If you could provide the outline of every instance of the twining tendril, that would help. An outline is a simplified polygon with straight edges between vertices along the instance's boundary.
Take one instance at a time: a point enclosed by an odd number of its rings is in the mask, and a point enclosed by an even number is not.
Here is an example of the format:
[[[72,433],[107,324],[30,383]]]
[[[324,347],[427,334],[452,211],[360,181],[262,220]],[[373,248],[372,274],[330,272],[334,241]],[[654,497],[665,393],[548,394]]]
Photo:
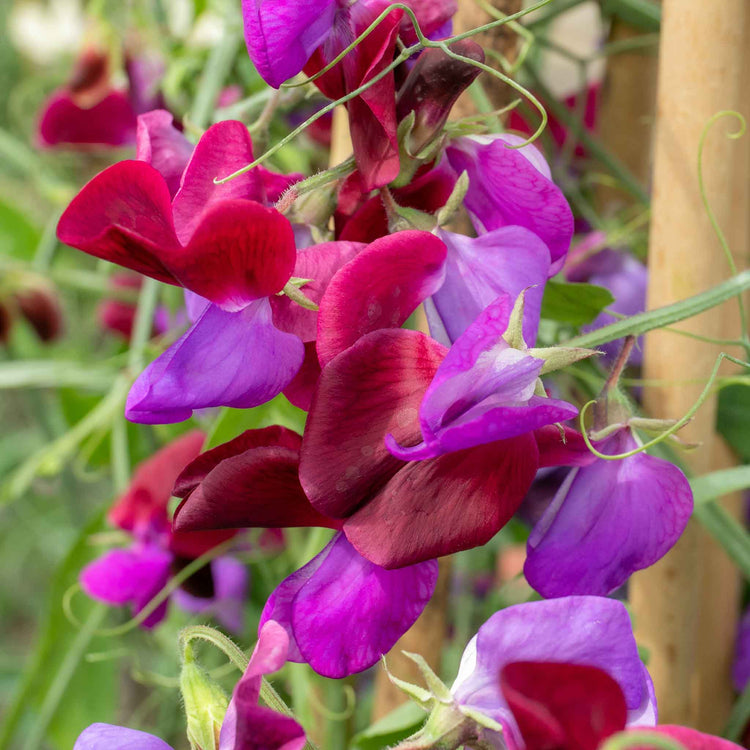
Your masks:
[[[338,722],[343,722],[349,719],[354,713],[356,702],[356,693],[352,685],[344,684],[343,688],[346,704],[344,709],[340,711],[335,711],[326,706],[317,696],[315,691],[311,691],[308,695],[308,699],[314,710],[327,720]]]
[[[720,119],[726,117],[733,117],[739,122],[739,129],[734,132],[727,133],[726,137],[735,140],[740,138],[745,134],[747,126],[745,118],[739,112],[732,110],[723,110],[714,114],[708,121],[704,127],[699,140],[697,156],[697,170],[699,190],[702,202],[707,215],[724,253],[732,275],[737,275],[737,266],[725,235],[712,209],[706,192],[703,171],[703,154],[706,138],[712,126]],[[742,295],[738,295],[737,300],[739,311],[743,343],[746,357],[750,360],[750,338],[748,338],[748,326],[744,303]]]
[[[450,51],[448,45],[511,22],[550,3],[553,0],[540,0],[539,2],[518,12],[442,41],[433,41],[424,35],[415,14],[411,8],[401,3],[390,4],[355,40],[317,73],[303,81],[281,85],[288,86],[300,86],[311,82],[331,69],[366,38],[394,10],[401,9],[409,17],[418,40],[415,44],[403,49],[397,57],[381,71],[356,89],[322,108],[266,151],[258,158],[227,176],[214,178],[214,184],[223,184],[247,172],[261,164],[319,119],[343,104],[359,96],[420,50],[427,48],[438,48],[444,51],[448,56],[478,68],[499,79],[527,98],[540,113],[542,120],[536,131],[523,143],[506,148],[517,149],[533,142],[540,136],[547,124],[547,114],[540,102],[526,89],[505,75],[493,68],[477,61]]]
[[[585,417],[589,408],[596,403],[596,399],[586,403],[582,408],[579,415],[579,424],[581,433],[589,451],[599,458],[605,460],[621,460],[638,454],[662,442],[688,423],[705,401],[710,393],[719,371],[722,361],[726,359],[743,367],[750,369],[750,364],[722,352],[718,356],[706,385],[696,401],[686,414],[672,426],[653,439],[641,446],[630,451],[618,454],[607,455],[600,452],[592,445],[585,426]]]

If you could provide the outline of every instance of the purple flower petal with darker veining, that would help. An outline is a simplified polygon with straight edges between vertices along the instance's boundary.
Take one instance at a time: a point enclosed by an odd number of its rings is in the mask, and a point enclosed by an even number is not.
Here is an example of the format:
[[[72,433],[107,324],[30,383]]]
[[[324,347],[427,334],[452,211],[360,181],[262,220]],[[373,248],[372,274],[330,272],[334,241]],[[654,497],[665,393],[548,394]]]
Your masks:
[[[259,299],[237,313],[228,313],[213,305],[206,308],[194,326],[143,372],[131,388],[126,405],[126,417],[132,421],[144,423],[164,423],[181,421],[189,418],[193,410],[213,406],[229,406],[237,408],[250,408],[266,402],[279,393],[292,379],[301,365],[304,355],[304,345],[296,336],[279,331],[272,325],[270,304],[267,299]]]
[[[289,661],[308,662],[314,670],[325,676],[336,678],[359,672],[373,665],[417,619],[432,595],[437,577],[437,561],[430,561],[395,570],[386,570],[370,562],[358,554],[340,532],[311,562],[287,578],[271,595],[262,614],[261,623],[274,619],[285,627],[290,637]]]
[[[300,3],[289,0],[243,0],[242,9],[245,37],[248,52],[261,77],[270,85],[277,88],[285,81],[300,72],[314,51],[331,32],[337,0],[306,0]]]
[[[172,750],[171,746],[159,738],[148,733],[119,726],[102,723],[95,723],[86,728],[79,736],[76,741],[73,750]]]
[[[551,276],[562,267],[573,233],[573,216],[569,206],[561,191],[550,179],[549,169],[537,149],[531,145],[518,149],[507,148],[522,143],[522,138],[508,134],[489,137],[464,137],[454,140],[446,152],[450,165],[459,173],[467,171],[471,183],[465,199],[466,206],[483,231],[488,232],[504,226],[515,225],[523,226],[535,233],[549,248],[552,264],[549,271]]]
[[[195,148],[173,124],[173,115],[165,110],[155,110],[139,116],[137,122],[136,159],[150,164],[160,172],[166,181],[172,198],[177,193],[183,173]]]
[[[545,425],[570,419],[577,414],[576,408],[562,401],[534,396],[535,385],[543,362],[521,351],[511,348],[502,337],[507,328],[511,310],[511,298],[504,294],[486,308],[454,344],[437,370],[420,406],[420,421],[424,442],[412,447],[401,447],[388,435],[386,444],[393,455],[404,460],[430,458],[441,454],[509,438],[529,432]]]
[[[166,585],[169,578],[172,558],[169,553],[153,545],[139,545],[128,550],[113,550],[86,566],[81,572],[79,579],[84,591],[93,598],[114,605],[132,604],[136,614]],[[166,601],[143,621],[143,627],[152,627],[162,620],[166,612]]]
[[[499,611],[483,625],[464,651],[458,676],[451,690],[456,701],[463,706],[471,707],[499,721],[518,741],[517,728],[500,690],[498,674],[505,664],[521,661],[540,661],[575,664],[600,668],[617,681],[625,696],[629,723],[655,723],[653,692],[650,678],[640,660],[629,617],[624,605],[618,601],[597,597],[576,597],[520,604]]]
[[[540,593],[547,598],[579,594],[605,595],[622,585],[632,573],[655,563],[674,545],[682,533],[692,512],[692,493],[687,479],[679,468],[664,460],[641,453],[615,461],[598,460],[587,466],[574,468],[564,482],[547,510],[530,535],[524,572],[528,581]],[[614,454],[633,450],[637,445],[629,430],[623,430],[600,445],[601,453]]]
[[[443,231],[438,234],[448,248],[445,280],[439,290],[432,295],[432,305],[427,307],[431,334],[447,346],[459,337],[488,305],[504,292],[514,299],[525,289],[523,334],[527,346],[533,346],[536,338],[543,292],[550,265],[549,249],[537,236],[522,226],[502,227],[475,238]],[[441,330],[445,332],[445,339],[438,334]]]

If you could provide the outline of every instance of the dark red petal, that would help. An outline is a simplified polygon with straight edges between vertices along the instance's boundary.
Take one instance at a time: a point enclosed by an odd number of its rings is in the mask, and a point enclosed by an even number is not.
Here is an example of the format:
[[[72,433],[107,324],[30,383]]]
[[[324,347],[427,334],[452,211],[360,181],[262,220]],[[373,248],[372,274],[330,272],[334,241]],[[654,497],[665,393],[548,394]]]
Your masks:
[[[455,185],[456,177],[445,168],[434,168],[420,175],[407,186],[392,190],[394,199],[398,205],[415,209],[428,213],[434,213],[446,203]],[[348,220],[341,231],[339,239],[348,241],[371,242],[378,238],[389,235],[388,218],[380,195],[376,195],[364,203]]]
[[[143,162],[127,160],[118,163],[100,173],[84,186],[64,212],[58,224],[57,235],[60,241],[96,257],[101,258],[167,283],[178,284],[169,267],[169,261],[181,251],[172,222],[170,194],[163,176],[153,167]]]
[[[215,447],[201,454],[187,465],[176,479],[172,492],[174,496],[184,498],[223,460],[239,455],[254,448],[263,447],[283,447],[298,452],[301,444],[301,437],[293,431],[279,425],[275,425],[260,429],[247,430],[232,440]]]
[[[321,512],[334,517],[345,517],[373,495],[405,464],[391,455],[385,447],[385,434],[392,433],[400,445],[413,445],[422,440],[417,415],[418,408],[425,391],[445,354],[445,348],[424,334],[412,331],[389,329],[370,333],[334,359],[323,369],[307,423],[301,451],[300,480],[313,505]]]
[[[137,525],[147,522],[157,515],[166,516],[167,505],[172,494],[172,487],[177,476],[199,453],[205,439],[204,433],[194,430],[168,444],[138,466],[127,490],[117,501],[108,513],[108,520],[113,524],[126,530],[133,531]]]
[[[237,714],[236,737],[232,750],[302,750],[306,742],[304,729],[298,722],[269,708],[258,706],[244,700],[242,692],[238,691],[234,698]]]
[[[595,667],[574,664],[533,662],[515,662],[505,666],[500,673],[501,690],[516,720],[528,750],[596,750],[605,739],[625,727],[627,712],[625,699],[619,684],[604,671]]]
[[[227,200],[216,203],[203,214],[201,222],[184,251],[171,265],[175,276],[185,287],[210,300],[228,312],[238,311],[254,300],[279,292],[291,276],[295,261],[296,253],[293,230],[289,221],[276,210],[248,200]]]
[[[323,366],[366,334],[378,329],[400,327],[423,300],[439,288],[443,281],[446,246],[441,240],[428,232],[408,230],[381,238],[372,243],[338,271],[331,281],[321,301],[319,310],[317,348],[320,361]]]
[[[190,560],[197,558],[224,542],[230,539],[235,535],[236,531],[232,530],[207,530],[180,532],[171,531],[169,542],[169,550],[178,557]]]
[[[188,496],[179,507],[175,515],[175,528],[181,530],[259,527],[270,528],[319,526],[336,528],[340,525],[314,510],[301,488],[298,477],[298,451],[283,447],[258,447],[221,461]]]
[[[515,438],[443,455],[434,459],[410,462],[401,468],[379,492],[344,523],[344,532],[351,543],[364,557],[385,568],[397,568],[482,545],[494,536],[514,514],[531,484],[537,469],[537,448],[531,433]]]
[[[562,431],[555,425],[548,425],[534,431],[539,449],[539,468],[554,466],[586,466],[596,460],[596,456],[589,450],[580,432],[564,425]]]

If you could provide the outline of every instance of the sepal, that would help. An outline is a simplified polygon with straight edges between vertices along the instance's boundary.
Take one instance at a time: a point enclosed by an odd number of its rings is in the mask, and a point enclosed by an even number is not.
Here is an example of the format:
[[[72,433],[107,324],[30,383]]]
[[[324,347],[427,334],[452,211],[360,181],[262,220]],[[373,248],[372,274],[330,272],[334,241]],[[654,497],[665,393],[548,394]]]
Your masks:
[[[533,357],[544,360],[544,364],[539,375],[544,375],[564,368],[570,365],[588,358],[592,356],[602,354],[602,351],[573,347],[546,347],[528,349],[527,353]]]

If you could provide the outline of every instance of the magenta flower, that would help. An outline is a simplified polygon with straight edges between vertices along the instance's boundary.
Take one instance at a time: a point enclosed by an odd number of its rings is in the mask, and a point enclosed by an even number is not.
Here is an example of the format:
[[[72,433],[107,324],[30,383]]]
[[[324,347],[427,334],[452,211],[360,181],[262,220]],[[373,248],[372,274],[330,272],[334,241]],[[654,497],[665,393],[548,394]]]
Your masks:
[[[692,493],[687,479],[678,467],[666,461],[642,453],[620,460],[608,461],[594,457],[579,440],[560,450],[557,456],[552,456],[553,446],[547,452],[547,465],[574,465],[529,537],[524,572],[529,583],[546,598],[578,594],[605,595],[623,584],[633,572],[654,564],[674,545],[682,533],[692,512]],[[624,427],[597,445],[599,452],[612,455],[633,450],[637,445],[629,427]],[[546,441],[554,443],[555,437],[550,431]]]
[[[292,225],[279,213],[262,202],[275,197],[294,179],[257,169],[224,185],[215,185],[214,176],[226,174],[252,160],[252,144],[246,128],[240,122],[224,121],[207,130],[185,164],[189,144],[172,125],[169,113],[153,112],[139,120],[138,157],[150,161],[124,161],[106,170],[84,187],[62,216],[57,232],[62,242],[166,282],[181,285],[204,299],[191,305],[193,327],[142,373],[129,393],[125,414],[133,421],[162,423],[186,420],[196,408],[224,405],[245,409],[268,401],[290,383],[303,362],[305,334],[275,325],[270,297],[281,289],[294,271],[323,285],[333,272],[331,258],[347,259],[359,246],[313,247],[297,256]],[[282,310],[283,304],[274,302],[275,309]]]
[[[235,687],[220,730],[218,750],[301,750],[305,743],[304,730],[295,720],[264,707],[258,706],[262,676],[280,670],[287,658],[288,638],[284,630],[277,623],[269,622],[261,630],[257,644],[243,675]],[[98,723],[90,726],[80,734],[72,750],[111,750],[117,749],[148,750],[173,750],[166,742],[148,733],[113,725]]]
[[[318,673],[331,677],[340,677],[364,670],[374,664],[416,620],[431,596],[437,579],[437,565],[433,560],[397,570],[386,570],[359,555],[340,532],[315,558],[280,584],[268,600],[260,623],[275,619],[289,633],[289,660],[309,663]],[[341,529],[341,522],[317,512],[306,497],[298,480],[300,436],[279,426],[245,432],[236,439],[204,453],[187,466],[177,481],[173,492],[184,499],[175,516],[175,527],[181,532],[230,528],[314,526]]]
[[[549,167],[540,152],[532,144],[516,150],[506,147],[524,142],[519,136],[505,134],[494,136],[474,136],[455,139],[445,152],[451,167],[458,173],[467,171],[470,183],[465,202],[479,234],[512,225],[524,227],[534,233],[546,244],[551,257],[550,275],[557,273],[563,265],[573,234],[573,216],[569,206],[560,189],[552,182]]]
[[[204,435],[194,430],[166,446],[139,466],[128,489],[118,500],[108,514],[110,522],[133,535],[133,545],[126,549],[112,550],[85,567],[80,574],[81,585],[89,596],[116,606],[130,605],[136,615],[166,585],[175,570],[231,537],[234,532],[171,532],[167,509],[173,482],[184,466],[197,456],[203,443]],[[200,594],[203,601],[228,628],[242,631],[241,607],[246,595],[247,575],[243,567],[228,558],[218,558],[212,562],[208,576],[196,575],[195,586],[191,586],[191,578],[184,585]],[[143,626],[149,628],[159,623],[166,614],[169,602],[165,601],[143,621]],[[189,611],[196,611],[195,596],[187,600]]]

